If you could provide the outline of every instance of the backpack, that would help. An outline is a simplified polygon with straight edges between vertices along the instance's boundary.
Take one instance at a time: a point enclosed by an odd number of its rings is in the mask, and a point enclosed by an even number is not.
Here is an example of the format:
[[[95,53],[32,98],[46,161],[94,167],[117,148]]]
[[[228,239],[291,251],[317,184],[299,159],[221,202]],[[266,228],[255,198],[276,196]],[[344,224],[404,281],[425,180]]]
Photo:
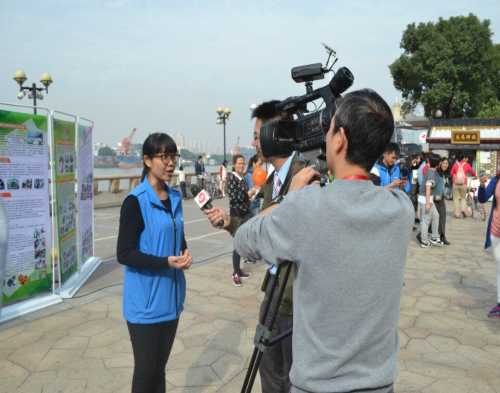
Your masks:
[[[466,182],[466,175],[464,169],[464,164],[458,163],[458,167],[457,172],[455,175],[454,183],[457,185],[464,185]]]

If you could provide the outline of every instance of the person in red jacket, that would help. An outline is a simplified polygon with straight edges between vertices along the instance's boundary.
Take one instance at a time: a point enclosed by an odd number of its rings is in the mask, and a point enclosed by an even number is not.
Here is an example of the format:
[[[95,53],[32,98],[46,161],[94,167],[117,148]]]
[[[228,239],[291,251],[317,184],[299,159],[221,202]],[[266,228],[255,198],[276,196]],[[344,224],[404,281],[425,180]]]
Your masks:
[[[466,196],[468,180],[468,176],[475,176],[477,175],[468,161],[468,157],[463,155],[460,151],[457,156],[457,160],[452,167],[450,175],[452,179],[453,187],[454,216],[457,218],[471,216],[472,212],[467,209],[466,202]]]

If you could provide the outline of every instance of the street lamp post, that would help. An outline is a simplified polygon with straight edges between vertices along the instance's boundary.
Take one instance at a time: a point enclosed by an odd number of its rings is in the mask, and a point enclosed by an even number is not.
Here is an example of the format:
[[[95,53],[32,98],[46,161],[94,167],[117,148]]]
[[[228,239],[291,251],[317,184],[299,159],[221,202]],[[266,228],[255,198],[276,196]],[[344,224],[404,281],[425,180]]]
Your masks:
[[[38,87],[35,82],[30,86],[25,86],[23,85],[27,78],[26,73],[22,70],[17,70],[13,78],[19,85],[20,89],[18,95],[17,93],[17,98],[21,100],[25,97],[28,91],[28,98],[33,99],[34,113],[36,116],[37,112],[36,105],[37,107],[37,100],[43,100],[43,91],[48,92],[48,88],[53,82],[51,75],[47,73],[43,73],[41,77],[40,81],[44,87]]]
[[[216,112],[218,116],[217,120],[217,124],[223,124],[223,150],[224,162],[226,159],[226,122],[229,117],[231,113],[230,109],[226,107],[224,108],[221,107],[217,108]]]

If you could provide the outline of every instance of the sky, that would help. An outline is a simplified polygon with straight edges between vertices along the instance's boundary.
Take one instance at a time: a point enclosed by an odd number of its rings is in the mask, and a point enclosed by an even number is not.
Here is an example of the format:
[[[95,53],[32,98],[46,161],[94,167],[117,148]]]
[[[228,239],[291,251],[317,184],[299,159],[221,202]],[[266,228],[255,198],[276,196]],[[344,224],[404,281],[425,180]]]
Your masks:
[[[481,19],[490,19],[494,43],[500,43],[500,0],[393,1],[361,0],[218,1],[214,0],[32,0],[16,1],[0,0],[0,102],[30,104],[26,97],[22,102],[16,99],[18,88],[12,77],[17,68],[25,69],[29,82],[38,81],[42,72],[49,72],[55,81],[40,105],[91,119],[95,122],[94,142],[103,142],[113,146],[136,126],[138,130],[134,142],[142,142],[150,132],[182,133],[187,140],[199,140],[211,150],[222,150],[222,125],[216,124],[216,107],[227,106],[232,110],[227,126],[228,149],[240,138],[240,145],[250,145],[253,126],[250,116],[250,104],[304,94],[305,88],[291,79],[290,70],[293,66],[326,61],[326,53],[320,42],[325,42],[336,50],[339,60],[336,67],[347,66],[356,77],[352,89],[368,87],[376,89],[391,106],[401,95],[393,86],[388,66],[401,54],[400,41],[403,31],[409,23],[435,21],[439,18],[474,13]],[[315,83],[315,89],[327,83],[326,79]]]

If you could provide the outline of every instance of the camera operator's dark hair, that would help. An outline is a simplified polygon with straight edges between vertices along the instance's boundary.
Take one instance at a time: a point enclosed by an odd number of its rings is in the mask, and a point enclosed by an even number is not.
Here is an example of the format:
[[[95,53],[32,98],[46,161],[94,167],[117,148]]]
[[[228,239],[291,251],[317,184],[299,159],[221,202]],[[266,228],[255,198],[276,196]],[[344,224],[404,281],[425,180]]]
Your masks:
[[[371,89],[363,89],[346,94],[339,103],[335,115],[335,133],[342,127],[345,129],[346,137],[348,141],[347,160],[354,164],[362,167],[369,172],[378,158],[382,155],[392,136],[394,131],[394,119],[390,108],[380,95]]]
[[[462,151],[458,151],[456,154],[456,160],[458,161],[462,161],[464,158],[464,153]]]
[[[142,148],[143,156],[146,156],[152,159],[156,154],[166,153],[173,154],[177,153],[177,147],[175,142],[168,134],[164,133],[153,133],[148,136],[144,142]],[[141,178],[141,182],[145,178],[149,171],[149,169],[143,161],[143,170]]]
[[[385,147],[384,152],[385,153],[392,153],[394,152],[398,157],[400,154],[400,149],[398,144],[393,142],[391,142]]]
[[[275,106],[281,101],[277,100],[272,100],[270,101],[264,102],[257,106],[252,112],[251,118],[258,118],[264,121],[270,120],[280,115],[280,113]]]

